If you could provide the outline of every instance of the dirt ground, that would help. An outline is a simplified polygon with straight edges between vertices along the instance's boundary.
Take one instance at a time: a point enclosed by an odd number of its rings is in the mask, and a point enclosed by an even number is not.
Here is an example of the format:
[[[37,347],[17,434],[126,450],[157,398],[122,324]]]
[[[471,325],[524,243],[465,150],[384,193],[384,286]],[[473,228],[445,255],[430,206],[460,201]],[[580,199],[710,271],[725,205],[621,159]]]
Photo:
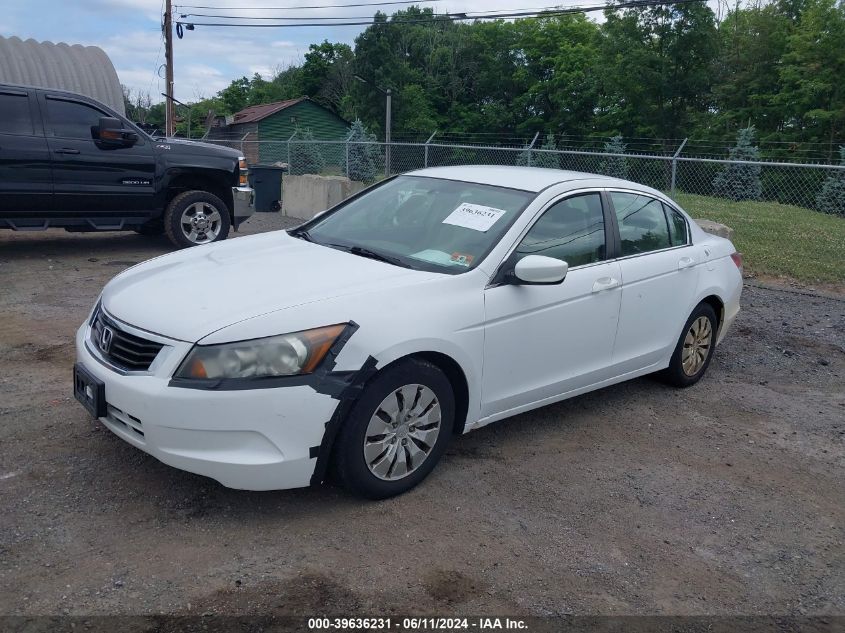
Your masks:
[[[741,316],[700,384],[680,392],[647,377],[553,405],[457,438],[432,476],[412,493],[380,503],[360,501],[333,487],[258,493],[227,490],[214,481],[169,468],[118,439],[87,415],[71,396],[72,337],[105,282],[128,266],[171,249],[166,241],[127,234],[77,235],[51,231],[0,235],[0,614],[389,614],[845,614],[845,299],[746,286]],[[281,227],[285,218],[266,214],[250,221],[246,233]]]

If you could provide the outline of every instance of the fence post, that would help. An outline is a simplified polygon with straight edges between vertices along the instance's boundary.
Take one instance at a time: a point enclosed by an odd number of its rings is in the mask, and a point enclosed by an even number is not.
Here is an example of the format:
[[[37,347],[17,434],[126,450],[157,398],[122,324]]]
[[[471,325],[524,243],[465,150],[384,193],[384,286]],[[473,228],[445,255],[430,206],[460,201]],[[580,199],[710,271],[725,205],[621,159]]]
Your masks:
[[[349,142],[353,135],[353,132],[350,131],[347,135],[344,142],[345,152],[345,167],[346,177],[350,178],[349,150]]]
[[[292,170],[291,147],[291,143],[292,139],[296,136],[296,132],[294,132],[287,141],[287,153],[288,173],[292,175]]]
[[[428,166],[429,148],[429,144],[433,139],[437,132],[437,130],[435,130],[428,139],[425,144],[424,151],[424,167],[427,168]]]
[[[677,165],[677,161],[678,157],[683,149],[689,138],[685,138],[680,145],[674,154],[672,159],[671,172],[670,197],[674,198],[675,196],[676,183]]]
[[[533,166],[532,165],[532,149],[537,140],[539,136],[540,132],[536,132],[536,133],[527,149],[527,162],[529,167]]]

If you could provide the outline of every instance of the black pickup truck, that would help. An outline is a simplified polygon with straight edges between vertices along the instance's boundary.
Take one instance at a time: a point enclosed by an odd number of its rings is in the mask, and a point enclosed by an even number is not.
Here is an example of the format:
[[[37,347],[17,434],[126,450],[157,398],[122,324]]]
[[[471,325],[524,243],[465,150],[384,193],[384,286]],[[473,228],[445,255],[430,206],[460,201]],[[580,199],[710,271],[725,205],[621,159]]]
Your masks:
[[[166,234],[179,248],[225,239],[231,227],[235,229],[253,213],[252,192],[247,183],[247,164],[235,149],[208,144],[168,138],[154,138],[103,104],[82,95],[56,90],[0,84],[0,228],[31,231],[60,226],[68,231],[100,231],[133,230],[143,234]]]

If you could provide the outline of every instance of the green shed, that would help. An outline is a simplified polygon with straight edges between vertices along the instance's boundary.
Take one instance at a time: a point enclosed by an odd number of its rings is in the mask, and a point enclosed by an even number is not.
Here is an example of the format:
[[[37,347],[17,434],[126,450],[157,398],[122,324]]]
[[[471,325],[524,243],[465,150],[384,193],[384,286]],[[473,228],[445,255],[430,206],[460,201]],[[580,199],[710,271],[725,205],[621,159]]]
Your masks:
[[[248,107],[227,120],[227,137],[244,139],[244,152],[249,164],[270,163],[287,160],[287,142],[294,133],[297,128],[310,130],[316,140],[342,141],[345,137],[350,123],[330,110],[318,104],[307,97],[300,98]]]

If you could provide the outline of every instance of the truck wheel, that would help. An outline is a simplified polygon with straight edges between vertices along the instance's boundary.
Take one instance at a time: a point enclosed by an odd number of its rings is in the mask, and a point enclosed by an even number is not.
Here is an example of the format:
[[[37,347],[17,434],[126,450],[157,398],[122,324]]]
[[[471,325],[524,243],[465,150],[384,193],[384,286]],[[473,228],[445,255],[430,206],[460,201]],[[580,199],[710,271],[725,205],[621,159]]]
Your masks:
[[[165,231],[168,237],[177,247],[181,248],[223,240],[227,237],[231,223],[228,210],[224,202],[216,196],[207,192],[194,190],[178,194],[169,204],[165,213],[164,222]]]

